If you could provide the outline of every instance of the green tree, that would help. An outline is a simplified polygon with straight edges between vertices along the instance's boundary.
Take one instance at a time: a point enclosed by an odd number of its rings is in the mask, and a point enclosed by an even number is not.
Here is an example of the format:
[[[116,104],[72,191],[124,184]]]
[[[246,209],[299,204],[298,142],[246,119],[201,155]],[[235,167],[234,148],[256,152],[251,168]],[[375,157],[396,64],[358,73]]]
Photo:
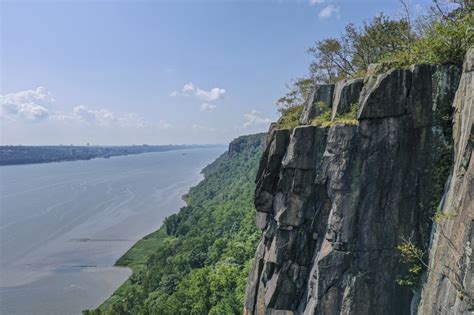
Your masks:
[[[292,85],[288,87],[289,91],[282,97],[277,100],[276,103],[277,108],[280,113],[284,113],[293,107],[299,106],[303,104],[307,98],[311,90],[311,88],[314,84],[314,81],[312,79],[304,78],[301,78],[294,80]]]
[[[368,21],[364,22],[362,27],[357,27],[353,24],[347,25],[343,34],[338,38],[330,38],[318,41],[307,51],[315,58],[310,67],[310,71],[313,78],[317,81],[327,83],[332,83],[343,78],[358,76],[363,74],[369,64],[378,62],[382,60],[387,56],[406,49],[414,36],[409,29],[409,22],[405,20],[393,20],[382,14],[379,15]]]

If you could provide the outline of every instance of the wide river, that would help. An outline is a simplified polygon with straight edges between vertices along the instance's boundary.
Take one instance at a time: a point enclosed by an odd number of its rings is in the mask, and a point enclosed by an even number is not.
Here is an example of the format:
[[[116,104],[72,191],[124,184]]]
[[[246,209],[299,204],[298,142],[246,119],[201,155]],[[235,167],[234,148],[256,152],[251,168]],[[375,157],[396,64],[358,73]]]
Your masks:
[[[201,169],[219,156],[227,148],[192,149],[116,157],[108,159],[0,167],[0,314],[62,314],[81,314],[81,310],[97,307],[125,281],[131,272],[128,268],[113,267],[114,262],[137,241],[158,228],[166,216],[176,212],[185,204],[180,197],[202,179]]]

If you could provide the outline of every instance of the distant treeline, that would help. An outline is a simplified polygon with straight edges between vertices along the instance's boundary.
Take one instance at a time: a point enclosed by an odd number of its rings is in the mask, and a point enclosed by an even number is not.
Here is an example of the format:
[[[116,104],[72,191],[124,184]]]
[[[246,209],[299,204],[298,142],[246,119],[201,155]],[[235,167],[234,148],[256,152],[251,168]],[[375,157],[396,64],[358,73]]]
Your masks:
[[[11,165],[55,162],[81,160],[87,160],[95,158],[107,158],[115,156],[153,152],[160,152],[174,150],[212,147],[216,145],[144,145],[122,146],[68,146],[61,145],[57,146],[0,146],[0,165]]]

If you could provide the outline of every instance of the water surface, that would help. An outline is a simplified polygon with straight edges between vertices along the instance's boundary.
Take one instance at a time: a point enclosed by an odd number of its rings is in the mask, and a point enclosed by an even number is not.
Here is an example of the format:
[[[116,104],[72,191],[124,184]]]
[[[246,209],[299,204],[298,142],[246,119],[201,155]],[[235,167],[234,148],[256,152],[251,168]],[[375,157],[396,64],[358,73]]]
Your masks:
[[[224,151],[224,147],[215,148],[182,150],[82,161],[0,167],[0,314],[80,314],[81,310],[98,306],[130,275],[130,269],[112,267],[115,261],[139,239],[157,229],[165,217],[178,211],[184,203],[180,197],[203,178],[199,171]]]

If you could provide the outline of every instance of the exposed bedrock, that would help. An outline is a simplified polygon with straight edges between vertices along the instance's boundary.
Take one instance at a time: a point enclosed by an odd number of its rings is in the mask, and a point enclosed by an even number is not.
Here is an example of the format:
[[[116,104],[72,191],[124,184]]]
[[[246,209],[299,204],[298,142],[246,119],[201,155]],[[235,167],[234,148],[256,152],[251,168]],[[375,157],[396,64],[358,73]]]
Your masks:
[[[451,176],[446,186],[446,190],[440,206],[442,214],[433,227],[434,233],[429,252],[429,267],[426,282],[423,287],[418,313],[426,315],[431,314],[474,314],[474,277],[473,273],[474,215],[474,162],[472,156],[474,133],[472,126],[474,118],[474,95],[473,91],[474,83],[474,49],[471,49],[466,58],[461,79],[453,105],[455,110],[454,114],[453,139],[454,156]]]
[[[357,105],[361,90],[363,86],[363,79],[347,79],[339,81],[335,84],[333,100],[332,105],[332,114],[331,119],[334,120],[337,114],[344,114],[350,111],[352,105]]]
[[[406,274],[408,266],[402,263],[397,248],[403,238],[408,238],[425,249],[429,246],[433,199],[438,199],[436,186],[439,182],[437,170],[452,148],[451,107],[461,74],[461,67],[452,65],[418,65],[409,69],[392,71],[360,80],[344,82],[336,85],[334,94],[326,104],[336,113],[345,113],[357,97],[359,109],[359,125],[333,125],[329,127],[301,126],[291,130],[279,130],[272,124],[256,181],[255,203],[257,210],[257,226],[264,231],[246,289],[245,314],[409,314],[414,293],[411,288],[397,284],[397,277]],[[307,122],[317,115],[308,111],[315,100],[323,101],[317,86],[310,96],[301,120]],[[332,94],[333,87],[322,86]]]
[[[304,105],[304,108],[300,120],[301,124],[306,124],[310,123],[312,119],[321,114],[321,113],[325,108],[332,108],[332,104],[334,89],[334,84],[327,84],[325,85],[314,85],[311,90],[307,99]]]

